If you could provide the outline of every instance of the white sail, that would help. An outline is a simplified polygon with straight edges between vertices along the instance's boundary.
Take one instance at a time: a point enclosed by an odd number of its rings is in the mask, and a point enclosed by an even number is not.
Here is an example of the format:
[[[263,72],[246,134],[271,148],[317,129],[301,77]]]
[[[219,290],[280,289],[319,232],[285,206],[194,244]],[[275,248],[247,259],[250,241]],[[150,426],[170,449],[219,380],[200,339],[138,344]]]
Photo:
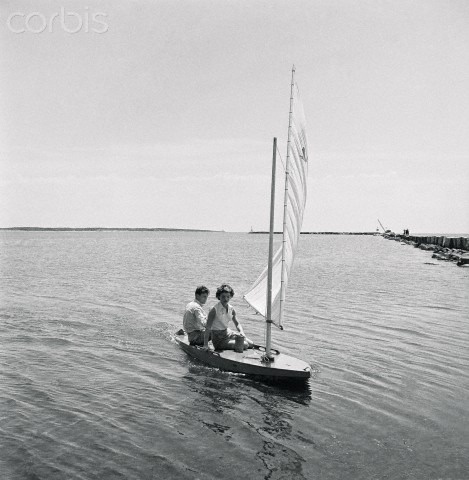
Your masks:
[[[307,188],[308,154],[305,117],[297,85],[293,82],[292,87],[291,110],[289,126],[286,167],[284,223],[282,244],[273,257],[272,266],[272,304],[271,319],[277,326],[281,326],[282,322],[285,294],[294,260],[295,253],[300,235],[306,201]],[[266,267],[243,298],[260,314],[265,317],[267,310],[267,284],[268,268]]]

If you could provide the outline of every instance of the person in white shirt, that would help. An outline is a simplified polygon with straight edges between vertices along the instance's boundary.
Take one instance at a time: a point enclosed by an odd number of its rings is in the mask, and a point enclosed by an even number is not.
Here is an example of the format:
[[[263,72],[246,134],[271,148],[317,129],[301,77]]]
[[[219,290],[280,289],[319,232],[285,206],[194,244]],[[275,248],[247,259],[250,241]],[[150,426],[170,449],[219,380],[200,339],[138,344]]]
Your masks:
[[[204,286],[198,286],[195,291],[195,299],[186,305],[183,321],[183,327],[188,336],[189,342],[192,345],[204,345],[204,338],[207,316],[202,306],[207,302],[208,296],[210,292],[208,288]]]
[[[244,348],[252,348],[253,342],[247,338],[244,333],[243,328],[236,317],[236,312],[229,302],[234,295],[234,291],[230,285],[224,284],[217,288],[216,296],[219,301],[210,311],[208,317],[205,331],[204,342],[204,348],[208,350],[208,344],[210,333],[213,345],[216,350],[230,349],[234,349],[236,337],[240,336],[244,338]],[[228,323],[232,320],[239,333],[234,332],[228,328]]]

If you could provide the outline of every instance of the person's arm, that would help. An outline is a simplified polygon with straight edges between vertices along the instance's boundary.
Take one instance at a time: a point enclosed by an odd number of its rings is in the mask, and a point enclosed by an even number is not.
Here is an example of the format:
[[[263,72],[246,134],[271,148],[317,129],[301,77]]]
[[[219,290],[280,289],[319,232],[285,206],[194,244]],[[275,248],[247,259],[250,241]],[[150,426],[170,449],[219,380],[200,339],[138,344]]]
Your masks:
[[[206,329],[205,328],[204,339],[204,348],[208,348],[208,344],[211,328],[216,315],[215,308],[212,308],[209,313],[207,320]]]
[[[236,313],[234,309],[233,308],[232,314],[232,318],[233,322],[237,329],[239,333],[243,336],[245,336],[242,325],[239,322],[236,317]]]
[[[194,309],[194,314],[198,322],[200,322],[204,327],[206,324],[207,316],[201,307],[198,307]]]

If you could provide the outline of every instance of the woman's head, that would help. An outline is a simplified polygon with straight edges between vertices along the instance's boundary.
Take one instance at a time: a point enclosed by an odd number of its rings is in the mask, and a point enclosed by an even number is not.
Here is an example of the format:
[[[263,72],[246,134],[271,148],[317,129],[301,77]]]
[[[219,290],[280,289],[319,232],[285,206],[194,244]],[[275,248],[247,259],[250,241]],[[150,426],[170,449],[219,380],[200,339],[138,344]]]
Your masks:
[[[221,286],[217,288],[216,294],[216,298],[219,299],[223,293],[228,293],[231,299],[233,297],[235,292],[231,286],[227,284],[222,284]]]

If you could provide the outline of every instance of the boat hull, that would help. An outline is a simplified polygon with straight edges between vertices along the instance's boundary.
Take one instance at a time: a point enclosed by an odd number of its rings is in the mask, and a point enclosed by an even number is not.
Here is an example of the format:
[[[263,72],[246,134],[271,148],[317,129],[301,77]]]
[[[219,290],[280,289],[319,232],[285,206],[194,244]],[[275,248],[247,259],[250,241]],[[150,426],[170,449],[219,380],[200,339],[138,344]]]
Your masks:
[[[269,362],[263,362],[262,357],[265,352],[264,347],[255,345],[253,349],[249,349],[239,353],[232,350],[207,351],[200,347],[196,346],[191,346],[188,341],[187,335],[174,335],[175,340],[183,351],[210,366],[226,371],[269,378],[292,380],[308,380],[311,375],[311,369],[310,365],[303,361],[273,350],[273,361]]]

